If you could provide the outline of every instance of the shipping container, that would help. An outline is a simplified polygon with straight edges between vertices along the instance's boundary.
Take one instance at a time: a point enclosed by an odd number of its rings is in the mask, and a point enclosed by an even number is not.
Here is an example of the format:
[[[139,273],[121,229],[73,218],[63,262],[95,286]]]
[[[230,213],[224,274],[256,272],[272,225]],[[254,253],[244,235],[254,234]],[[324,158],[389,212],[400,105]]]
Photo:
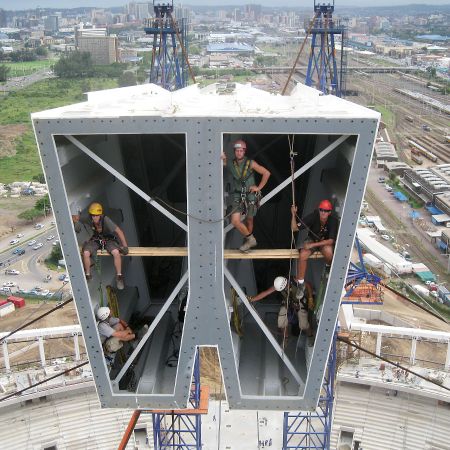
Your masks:
[[[25,306],[25,300],[22,298],[21,297],[9,296],[6,300],[12,303],[13,303],[16,308],[20,308]]]
[[[9,302],[7,302],[7,303],[0,306],[0,317],[3,317],[13,312],[14,312],[15,309],[13,304]]]

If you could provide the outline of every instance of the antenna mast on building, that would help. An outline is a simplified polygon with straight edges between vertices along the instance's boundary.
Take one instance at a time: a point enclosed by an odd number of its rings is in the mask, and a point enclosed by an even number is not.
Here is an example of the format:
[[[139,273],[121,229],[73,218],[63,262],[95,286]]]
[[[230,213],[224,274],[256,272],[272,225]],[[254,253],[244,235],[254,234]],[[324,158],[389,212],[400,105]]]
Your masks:
[[[314,8],[315,16],[311,30],[312,40],[305,84],[316,88],[326,94],[330,94],[341,97],[345,91],[345,71],[346,61],[344,57],[344,43],[346,35],[346,27],[339,22],[333,19],[334,3],[319,3],[314,0]],[[340,60],[336,56],[335,37],[340,35],[341,45]]]
[[[188,59],[188,46],[186,21],[185,17],[178,21],[172,17],[173,9],[173,0],[166,2],[162,2],[158,0],[153,0],[153,4],[155,17],[147,20],[144,29],[145,33],[153,36],[153,46],[151,60],[151,65],[149,81],[152,83],[157,84],[170,91],[173,91],[187,86],[189,72],[194,82],[195,80]]]

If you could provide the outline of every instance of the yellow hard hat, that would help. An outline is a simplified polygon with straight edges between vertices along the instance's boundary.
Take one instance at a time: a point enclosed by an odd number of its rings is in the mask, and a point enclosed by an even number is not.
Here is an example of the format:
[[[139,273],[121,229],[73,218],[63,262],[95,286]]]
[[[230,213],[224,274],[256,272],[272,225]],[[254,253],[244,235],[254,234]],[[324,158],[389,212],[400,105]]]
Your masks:
[[[89,210],[88,211],[90,215],[102,215],[103,213],[103,208],[101,204],[100,203],[94,202],[89,206]]]

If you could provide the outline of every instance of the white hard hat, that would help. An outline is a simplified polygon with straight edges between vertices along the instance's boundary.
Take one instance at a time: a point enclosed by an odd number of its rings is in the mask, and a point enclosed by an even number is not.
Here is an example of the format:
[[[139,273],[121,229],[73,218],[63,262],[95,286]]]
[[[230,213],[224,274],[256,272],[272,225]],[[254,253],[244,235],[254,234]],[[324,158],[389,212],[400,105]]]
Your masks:
[[[106,307],[100,307],[97,311],[97,313],[96,314],[98,319],[102,321],[107,319],[109,317],[110,313],[110,308]]]
[[[281,291],[284,290],[287,285],[288,280],[287,279],[287,278],[280,276],[279,276],[275,278],[274,283],[274,287],[277,291]]]

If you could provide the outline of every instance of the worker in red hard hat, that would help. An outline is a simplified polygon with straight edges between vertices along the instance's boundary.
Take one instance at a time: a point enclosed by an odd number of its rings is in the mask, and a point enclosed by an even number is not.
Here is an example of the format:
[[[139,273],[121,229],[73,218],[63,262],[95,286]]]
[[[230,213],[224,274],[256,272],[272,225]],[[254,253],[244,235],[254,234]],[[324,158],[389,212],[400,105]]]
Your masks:
[[[324,199],[319,203],[318,208],[301,220],[297,216],[297,208],[294,204],[291,208],[291,227],[293,231],[307,230],[306,238],[299,244],[299,263],[297,269],[297,280],[299,287],[297,291],[298,296],[304,296],[305,276],[308,259],[314,252],[319,251],[324,257],[326,264],[330,264],[333,258],[334,244],[337,237],[339,222],[338,218],[332,215],[333,206],[329,200]]]

